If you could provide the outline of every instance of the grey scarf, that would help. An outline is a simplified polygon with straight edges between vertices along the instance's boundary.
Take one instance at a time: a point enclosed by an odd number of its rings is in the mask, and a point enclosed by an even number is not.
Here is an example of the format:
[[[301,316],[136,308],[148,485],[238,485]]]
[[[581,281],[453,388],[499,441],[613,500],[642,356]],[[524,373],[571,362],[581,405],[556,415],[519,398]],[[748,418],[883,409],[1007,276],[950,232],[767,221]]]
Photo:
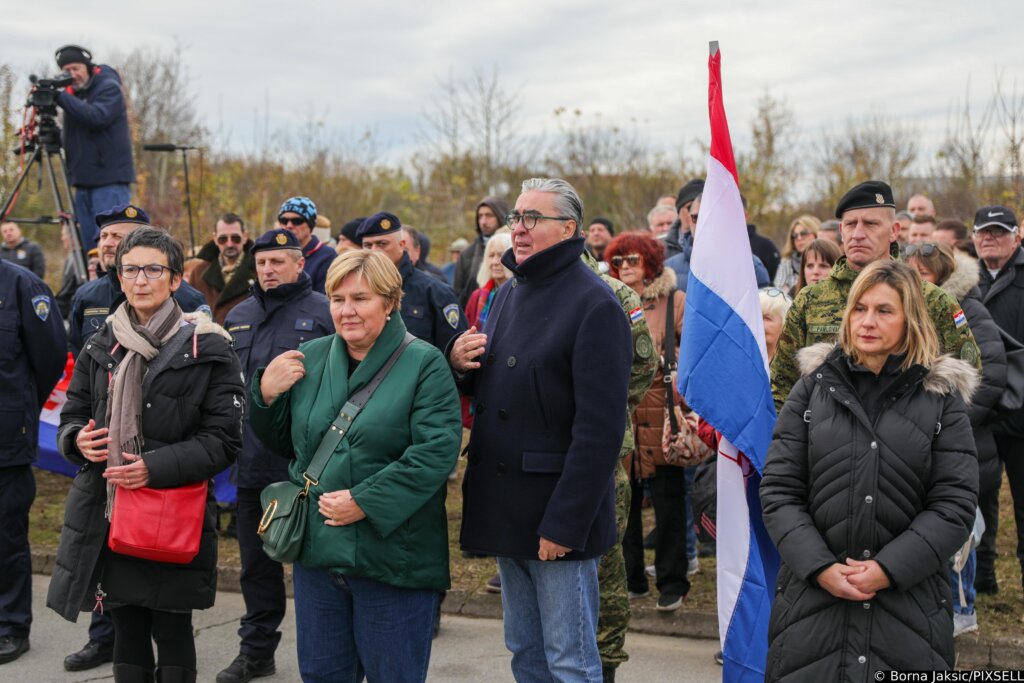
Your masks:
[[[116,341],[128,352],[114,370],[109,386],[106,419],[110,440],[107,463],[108,467],[124,465],[123,453],[141,454],[144,442],[141,430],[142,384],[149,362],[158,355],[161,347],[178,332],[182,319],[182,311],[173,298],[168,298],[144,326],[139,324],[132,308],[127,304],[118,307],[108,319]],[[109,518],[116,486],[108,482],[106,514]]]

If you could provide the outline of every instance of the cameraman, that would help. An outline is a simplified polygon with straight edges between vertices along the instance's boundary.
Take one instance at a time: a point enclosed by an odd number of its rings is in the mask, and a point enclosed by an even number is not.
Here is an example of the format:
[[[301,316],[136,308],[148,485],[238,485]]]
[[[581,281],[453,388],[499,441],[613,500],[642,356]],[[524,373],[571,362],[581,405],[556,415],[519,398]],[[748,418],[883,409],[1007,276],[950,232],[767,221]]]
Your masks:
[[[67,90],[57,95],[56,104],[64,110],[63,142],[71,185],[75,187],[74,212],[81,228],[81,238],[85,252],[96,246],[99,231],[94,220],[95,216],[115,206],[128,204],[131,198],[130,185],[135,179],[126,105],[120,77],[110,66],[92,64],[92,55],[87,49],[74,45],[67,45],[57,50],[55,55],[58,66],[73,78],[73,83]]]

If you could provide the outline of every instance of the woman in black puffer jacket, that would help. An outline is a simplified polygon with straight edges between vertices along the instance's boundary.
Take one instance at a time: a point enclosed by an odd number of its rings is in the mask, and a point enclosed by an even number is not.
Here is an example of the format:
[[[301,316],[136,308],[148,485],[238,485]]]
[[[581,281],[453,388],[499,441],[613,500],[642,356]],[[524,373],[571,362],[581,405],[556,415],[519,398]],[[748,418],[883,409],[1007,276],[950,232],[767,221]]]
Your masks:
[[[951,592],[946,562],[966,539],[973,522],[977,496],[977,461],[965,403],[979,382],[976,371],[962,360],[939,356],[938,340],[924,302],[917,274],[906,265],[885,260],[866,267],[853,286],[840,331],[840,346],[818,344],[799,352],[803,374],[783,408],[766,461],[760,492],[766,526],[782,558],[770,623],[766,681],[874,681],[874,672],[895,669],[950,669],[954,661]]]

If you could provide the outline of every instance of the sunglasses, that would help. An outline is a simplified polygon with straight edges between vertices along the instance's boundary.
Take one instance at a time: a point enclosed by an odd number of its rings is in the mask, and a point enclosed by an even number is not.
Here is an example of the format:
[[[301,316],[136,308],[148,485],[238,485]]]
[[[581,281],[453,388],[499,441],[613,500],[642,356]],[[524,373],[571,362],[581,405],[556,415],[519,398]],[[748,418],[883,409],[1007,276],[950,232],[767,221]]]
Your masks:
[[[307,223],[307,219],[300,217],[279,217],[278,221],[283,227],[290,224],[294,226],[299,226]]]
[[[797,239],[813,235],[815,234],[811,231],[807,230],[800,230],[792,233],[792,237],[794,240]]]
[[[764,293],[770,297],[781,297],[788,302],[792,301],[791,297],[787,293],[780,289],[776,287],[766,287],[759,290],[760,292]]]
[[[929,257],[938,249],[938,245],[935,243],[921,243],[919,244],[907,244],[904,248],[904,256],[909,257],[918,254],[924,257]]]
[[[216,243],[220,245],[224,245],[230,240],[234,244],[241,244],[243,240],[242,236],[239,234],[221,234],[216,237]]]
[[[620,268],[624,261],[629,265],[635,267],[639,265],[642,257],[638,254],[630,254],[625,256],[619,255],[612,256],[610,260],[614,268]]]

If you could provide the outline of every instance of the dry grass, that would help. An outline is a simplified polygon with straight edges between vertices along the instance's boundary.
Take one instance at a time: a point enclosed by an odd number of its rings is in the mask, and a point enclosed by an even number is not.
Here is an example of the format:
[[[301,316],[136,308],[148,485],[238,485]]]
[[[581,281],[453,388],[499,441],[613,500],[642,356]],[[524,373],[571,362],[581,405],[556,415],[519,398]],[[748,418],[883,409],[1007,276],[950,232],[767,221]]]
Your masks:
[[[1021,589],[1020,567],[1014,554],[1016,538],[1008,484],[1004,481],[1001,493],[1001,519],[998,540],[1000,552],[996,567],[1001,592],[993,596],[978,595],[977,608],[981,632],[984,637],[1007,636],[1018,637],[1024,630],[1024,593]],[[35,550],[55,551],[63,517],[64,501],[72,479],[36,469],[38,493],[31,512],[30,537]],[[449,483],[447,503],[453,589],[472,591],[482,591],[486,582],[497,572],[494,558],[476,559],[463,559],[458,543],[462,499],[460,482],[465,460],[460,458],[458,481]],[[715,558],[701,558],[701,571],[693,578],[691,590],[682,611],[710,613],[716,612]],[[234,539],[221,538],[219,550],[221,564],[236,565],[239,561],[238,545]],[[637,604],[653,606],[657,593],[653,589],[650,595],[640,600]],[[645,529],[649,530],[653,523],[652,510],[645,510]],[[647,551],[647,564],[653,563],[653,551]],[[226,515],[221,519],[226,524]]]

